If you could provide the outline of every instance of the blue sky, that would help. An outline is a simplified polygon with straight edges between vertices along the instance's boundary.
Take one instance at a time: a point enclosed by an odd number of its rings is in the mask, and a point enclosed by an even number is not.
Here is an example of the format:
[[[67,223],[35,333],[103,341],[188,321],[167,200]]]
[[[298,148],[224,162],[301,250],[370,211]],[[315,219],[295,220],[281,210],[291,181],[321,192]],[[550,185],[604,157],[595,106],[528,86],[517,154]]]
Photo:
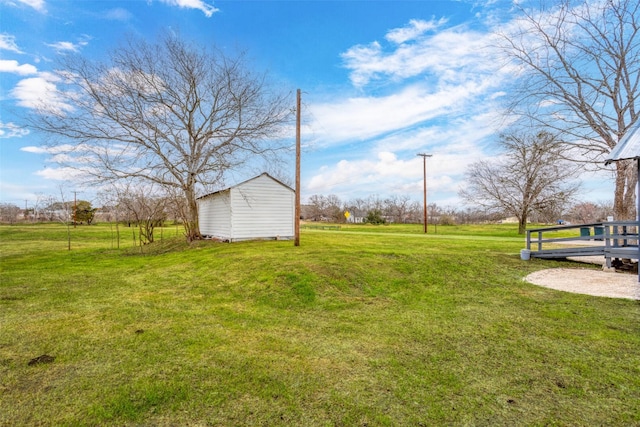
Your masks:
[[[52,72],[57,56],[74,52],[93,59],[102,58],[129,33],[152,41],[167,28],[180,33],[184,38],[235,52],[244,49],[257,69],[266,71],[285,91],[303,90],[303,108],[302,201],[315,194],[336,194],[344,201],[371,196],[408,195],[416,201],[422,201],[422,160],[416,153],[434,154],[427,162],[429,202],[450,206],[459,204],[458,193],[467,164],[495,155],[495,143],[500,130],[500,104],[514,75],[486,48],[496,28],[508,26],[516,16],[509,0],[477,1],[355,1],[138,0],[132,1],[0,0],[0,201],[30,206],[41,195],[59,195],[59,186],[67,176],[42,146],[42,136],[29,131],[24,118],[37,100],[56,93]],[[613,181],[585,176],[591,201],[612,200]],[[227,184],[233,184],[256,174],[254,169],[232,173]],[[95,196],[91,188],[84,189],[78,184],[64,184],[65,191],[80,190],[87,200]],[[293,151],[288,169],[293,171]]]

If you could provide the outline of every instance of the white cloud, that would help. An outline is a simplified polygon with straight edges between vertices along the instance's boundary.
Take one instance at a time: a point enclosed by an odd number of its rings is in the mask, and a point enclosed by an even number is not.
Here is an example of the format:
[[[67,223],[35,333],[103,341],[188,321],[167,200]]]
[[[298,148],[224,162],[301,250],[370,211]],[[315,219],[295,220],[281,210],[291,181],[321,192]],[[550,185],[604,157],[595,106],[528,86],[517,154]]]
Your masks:
[[[22,151],[36,154],[40,154],[48,152],[44,148],[40,147],[32,146],[27,146],[25,147],[20,148],[20,151]]]
[[[429,21],[412,19],[407,26],[389,31],[385,37],[389,41],[399,44],[415,39],[428,31],[436,30],[447,22],[446,18],[442,18],[437,21],[433,19]]]
[[[350,78],[355,87],[362,87],[374,80],[386,79],[401,80],[427,73],[436,78],[436,85],[439,80],[459,82],[471,75],[494,72],[495,60],[487,47],[491,35],[470,30],[460,27],[441,31],[428,36],[420,37],[413,43],[402,43],[387,52],[379,42],[373,42],[367,45],[358,45],[349,49],[341,55],[345,67],[351,71]],[[410,37],[406,29],[390,30],[387,36],[395,40],[401,40],[406,37]],[[420,28],[415,26],[414,37]]]
[[[428,174],[439,177],[435,182],[448,183],[452,181],[452,177],[461,175],[469,164],[487,156],[482,151],[482,141],[488,136],[488,132],[472,135],[467,133],[468,129],[462,129],[458,132],[440,129],[432,133],[430,129],[421,132],[422,137],[429,133],[444,138],[447,134],[449,139],[444,139],[436,141],[425,138],[420,146],[411,148],[386,146],[382,144],[374,147],[367,153],[362,154],[365,159],[345,160],[340,160],[335,165],[322,167],[319,173],[311,177],[307,186],[311,190],[316,192],[321,188],[331,192],[332,188],[354,183],[362,183],[386,185],[396,182],[416,181],[421,179],[423,172],[423,159],[417,156],[417,152],[426,152],[433,155],[427,161]]]
[[[56,84],[59,80],[56,76],[50,73],[40,73],[39,76],[21,80],[11,92],[11,95],[18,100],[17,104],[23,107],[36,109],[43,108],[53,112],[70,111],[74,108],[66,102],[57,89]]]
[[[0,35],[0,50],[6,50],[11,51],[17,53],[22,53],[22,52],[17,45],[15,41],[15,36],[7,34],[8,33],[3,33],[1,34]]]
[[[47,156],[47,162],[70,166],[91,165],[96,163],[99,156],[125,156],[134,155],[134,153],[130,153],[125,145],[117,144],[109,144],[105,146],[84,143],[72,144],[64,144],[33,146],[20,147],[20,151],[36,154],[43,154]]]
[[[495,136],[500,124],[504,122],[502,115],[498,111],[490,110],[486,112],[477,112],[473,115],[468,117],[449,117],[441,123],[430,123],[398,133],[394,133],[377,141],[374,148],[383,151],[410,151],[415,152],[427,150],[431,153],[439,154],[443,149],[447,152],[471,153],[478,154],[476,146],[487,144],[487,141]]]
[[[19,126],[11,122],[5,123],[0,121],[0,138],[3,139],[17,137],[22,137],[27,135],[30,133],[29,130]]]
[[[74,52],[79,52],[81,48],[87,45],[89,37],[86,36],[76,43],[71,42],[67,41],[61,41],[53,43],[45,43],[45,45],[54,49],[58,53]]]
[[[467,102],[487,90],[485,82],[470,80],[461,85],[440,87],[438,92],[431,92],[432,88],[424,84],[415,84],[404,88],[398,92],[384,97],[362,97],[350,98],[332,103],[315,104],[309,108],[313,121],[309,126],[309,132],[312,133],[318,145],[329,145],[355,140],[362,141],[382,136],[389,132],[395,132],[447,114],[451,114],[465,108]]]
[[[45,12],[45,1],[43,0],[17,0],[18,2],[28,6],[40,12]]]
[[[171,6],[176,6],[182,8],[194,9],[202,11],[207,17],[211,17],[215,13],[220,10],[202,0],[159,0],[162,2]]]
[[[30,64],[24,64],[20,65],[17,60],[4,60],[0,59],[0,72],[6,72],[21,75],[30,75],[37,74],[37,68]]]
[[[87,172],[80,169],[69,167],[59,167],[55,168],[46,168],[35,172],[36,175],[41,177],[47,180],[64,181],[79,181],[87,176]]]
[[[102,14],[105,19],[110,20],[125,22],[130,20],[134,16],[129,11],[123,8],[115,8],[109,10]]]
[[[71,42],[59,41],[61,42],[51,43],[45,43],[45,45],[54,49],[58,52],[62,52],[67,51],[76,52],[79,50],[78,46]]]
[[[91,158],[85,156],[86,150],[90,150],[89,146],[85,144],[60,144],[62,145],[44,146],[31,146],[23,147],[19,150],[26,152],[36,154],[42,154],[47,156],[46,162],[49,164],[57,164],[57,166],[47,167],[36,172],[37,176],[50,180],[61,181],[80,181],[90,179],[92,175]]]
[[[342,160],[331,167],[326,166],[320,169],[319,173],[311,177],[305,187],[305,194],[335,194],[344,200],[352,198],[354,194],[364,195],[378,195],[384,198],[393,194],[406,194],[417,200],[423,191],[423,159],[414,155],[400,158],[395,153],[383,151],[376,153],[374,157],[355,160]],[[437,191],[445,193],[456,192],[457,188],[455,183],[464,170],[463,166],[468,162],[468,153],[444,153],[427,160],[427,178],[429,191]]]
[[[343,199],[353,198],[353,194],[377,194],[383,197],[394,194],[406,194],[417,200],[422,190],[422,158],[418,157],[417,153],[425,152],[433,156],[427,160],[428,187],[430,192],[437,192],[439,200],[455,200],[465,171],[470,163],[485,158],[490,154],[485,153],[485,148],[491,144],[496,134],[496,126],[499,114],[491,110],[467,117],[461,116],[430,122],[418,127],[411,127],[390,133],[386,136],[367,145],[363,144],[364,151],[357,152],[332,164],[326,164],[308,179],[304,191],[308,194],[336,194]]]
[[[61,144],[63,145],[51,146],[28,146],[20,148],[21,151],[37,154],[52,154],[67,153],[73,151],[76,147],[72,145],[68,144]]]
[[[312,119],[305,131],[317,151],[341,144],[347,151],[333,163],[327,163],[306,179],[305,192],[309,194],[336,194],[343,198],[355,194],[377,194],[383,197],[393,194],[421,195],[422,189],[422,159],[415,155],[420,152],[434,154],[427,162],[429,189],[437,193],[442,200],[455,200],[468,164],[486,157],[485,150],[492,143],[499,126],[504,124],[494,102],[505,94],[505,85],[510,77],[506,68],[500,69],[499,58],[488,50],[492,35],[471,30],[464,26],[442,29],[447,20],[412,21],[405,26],[388,32],[385,39],[392,44],[372,43],[354,46],[341,55],[345,65],[351,71],[350,80],[360,91],[367,91],[369,83],[379,82],[386,94],[344,98],[322,103],[312,104],[309,108]]]

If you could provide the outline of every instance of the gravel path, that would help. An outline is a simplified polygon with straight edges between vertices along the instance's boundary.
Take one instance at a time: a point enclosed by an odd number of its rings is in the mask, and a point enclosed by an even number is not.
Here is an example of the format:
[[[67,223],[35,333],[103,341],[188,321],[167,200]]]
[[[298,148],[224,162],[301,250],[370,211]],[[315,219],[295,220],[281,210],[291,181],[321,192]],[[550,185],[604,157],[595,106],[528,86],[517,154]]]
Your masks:
[[[555,268],[534,272],[523,279],[532,284],[563,291],[598,296],[640,300],[640,287],[637,274],[620,273],[600,271],[589,269],[579,269]]]

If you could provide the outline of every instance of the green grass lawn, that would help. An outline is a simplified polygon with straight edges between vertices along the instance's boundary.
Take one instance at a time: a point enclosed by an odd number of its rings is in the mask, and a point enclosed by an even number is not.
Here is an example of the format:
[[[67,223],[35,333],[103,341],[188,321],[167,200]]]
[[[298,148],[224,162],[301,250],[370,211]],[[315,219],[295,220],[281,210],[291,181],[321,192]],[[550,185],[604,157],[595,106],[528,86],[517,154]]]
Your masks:
[[[187,246],[175,228],[166,228],[156,243],[142,249],[132,245],[131,229],[120,229],[120,250],[114,240],[115,230],[107,225],[73,228],[71,250],[67,250],[66,227],[54,226],[0,226],[0,425],[215,425],[375,426],[380,425],[640,425],[640,306],[639,302],[571,294],[533,286],[521,280],[528,272],[551,267],[583,267],[570,262],[519,259],[525,241],[512,230],[516,225],[439,229],[426,236],[405,226],[349,227],[340,231],[303,230],[300,248],[288,240],[226,244],[207,241]],[[30,360],[45,353],[55,358],[54,362],[29,365]]]

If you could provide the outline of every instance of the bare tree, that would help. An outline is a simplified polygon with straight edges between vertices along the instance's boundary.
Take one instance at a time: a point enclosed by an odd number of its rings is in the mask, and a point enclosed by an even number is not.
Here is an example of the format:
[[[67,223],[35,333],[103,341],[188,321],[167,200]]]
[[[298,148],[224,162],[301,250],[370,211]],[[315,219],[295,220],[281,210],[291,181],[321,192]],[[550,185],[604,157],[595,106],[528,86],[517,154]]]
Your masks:
[[[0,203],[0,221],[11,224],[13,224],[17,221],[18,215],[23,211],[17,205],[10,203]]]
[[[584,202],[576,204],[572,207],[568,214],[572,219],[582,223],[592,223],[597,221],[602,218],[597,217],[599,214],[597,205],[591,202]]]
[[[519,81],[519,87],[512,92],[512,110],[525,116],[538,125],[558,131],[573,149],[571,154],[599,168],[604,158],[638,120],[640,92],[640,2],[633,0],[582,1],[562,0],[544,1],[535,3],[539,8],[526,9],[526,3],[518,3],[523,16],[514,27],[505,29],[501,37],[503,49],[523,72]],[[637,177],[629,161],[616,162],[614,204],[615,215],[620,219],[634,218],[634,194]]]
[[[74,202],[65,200],[64,191],[64,185],[60,184],[58,187],[60,197],[50,196],[39,198],[45,206],[41,211],[49,221],[55,221],[59,222],[65,226],[67,231],[67,245],[69,252],[71,249],[71,227],[73,224],[74,214],[73,216],[74,206]]]
[[[326,201],[327,205],[326,214],[330,221],[338,223],[346,221],[342,204],[342,202],[338,196],[333,194],[326,197]]]
[[[331,194],[327,196],[321,195],[314,195],[309,198],[310,214],[314,220],[321,220],[335,222],[344,222],[342,203],[338,196]]]
[[[33,218],[34,221],[41,221],[45,219],[42,213],[43,205],[45,202],[46,204],[47,197],[44,193],[40,192],[36,192],[36,198],[33,204],[33,209],[34,213]]]
[[[455,208],[448,206],[443,207],[437,206],[437,213],[438,217],[436,223],[442,225],[455,225],[460,214]]]
[[[101,209],[103,218],[109,225],[111,230],[112,248],[114,247],[114,241],[116,248],[120,249],[120,234],[119,221],[123,216],[121,212],[123,210],[118,201],[118,193],[117,188],[104,189],[98,194],[98,198],[102,205]],[[113,224],[115,224],[115,236],[113,232]]]
[[[161,226],[166,217],[165,208],[167,204],[166,198],[156,193],[153,188],[137,188],[134,186],[129,186],[118,190],[118,206],[124,210],[125,214],[138,228],[138,240],[141,246],[154,242],[154,231],[157,226]]]
[[[411,201],[410,197],[406,195],[393,195],[384,200],[384,204],[385,208],[384,210],[385,214],[393,220],[393,222],[400,223],[406,223],[408,218],[410,209]]]
[[[594,202],[579,202],[571,207],[567,214],[570,220],[578,222],[589,223],[598,222],[602,221],[612,214],[612,207],[610,203],[604,202],[592,203]]]
[[[59,151],[67,147],[67,157],[76,161],[75,165],[102,182],[133,178],[180,191],[186,202],[184,223],[187,239],[199,239],[199,233],[196,198],[200,189],[218,181],[226,171],[258,156],[268,156],[283,147],[275,142],[292,114],[288,97],[270,89],[264,75],[257,75],[249,71],[243,56],[232,58],[217,51],[196,47],[172,35],[166,35],[154,44],[133,40],[112,52],[107,63],[94,62],[75,56],[65,57],[60,73],[60,98],[54,107],[43,105],[32,123],[36,128],[54,137]]]
[[[417,202],[419,201],[412,201],[409,206],[408,211],[408,222],[413,223],[422,223],[424,220],[424,210],[423,201]]]
[[[471,164],[466,173],[468,187],[460,191],[460,196],[472,204],[474,203],[494,212],[503,212],[517,217],[519,224],[519,234],[525,233],[528,216],[533,212],[541,212],[567,203],[579,187],[570,181],[577,175],[577,168],[561,158],[563,143],[554,136],[544,131],[533,136],[507,135],[501,137],[500,143],[505,151],[502,158],[492,161],[481,161]]]
[[[325,215],[326,207],[327,209],[327,204],[326,197],[322,195],[312,195],[309,199],[310,212],[309,213],[310,217],[315,221],[322,220]]]

